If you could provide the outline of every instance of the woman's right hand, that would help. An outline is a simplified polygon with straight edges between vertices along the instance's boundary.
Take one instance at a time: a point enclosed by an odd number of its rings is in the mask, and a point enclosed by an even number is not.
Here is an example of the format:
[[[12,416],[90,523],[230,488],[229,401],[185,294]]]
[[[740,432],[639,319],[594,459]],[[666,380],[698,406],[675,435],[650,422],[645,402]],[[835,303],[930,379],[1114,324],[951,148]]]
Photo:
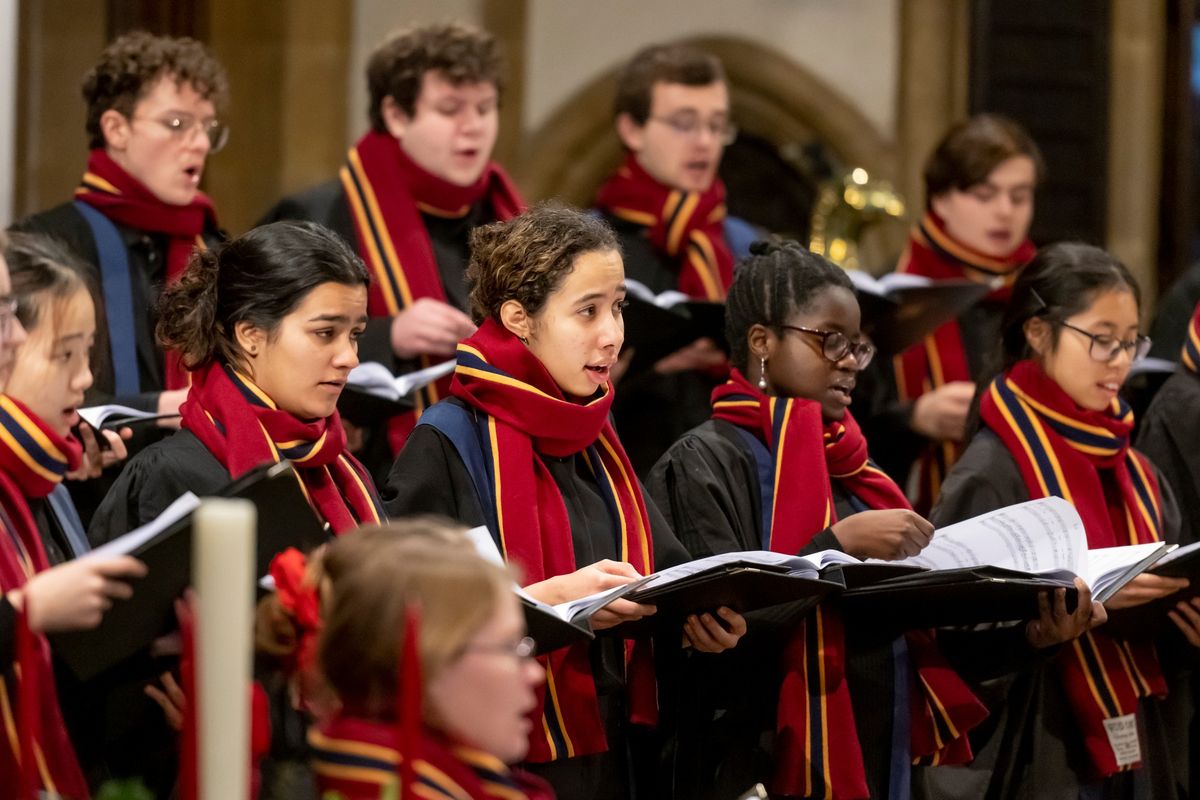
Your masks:
[[[1052,604],[1046,592],[1039,595],[1039,619],[1027,623],[1025,631],[1026,639],[1032,647],[1040,649],[1047,648],[1077,638],[1087,631],[1107,621],[1105,606],[1098,602],[1093,602],[1091,590],[1081,578],[1075,577],[1074,584],[1078,593],[1078,603],[1075,612],[1069,613],[1066,608],[1066,589],[1054,589],[1054,599]]]
[[[642,577],[630,564],[606,559],[567,574],[555,577],[524,587],[530,595],[547,604],[554,605],[574,600],[624,585]],[[591,627],[596,630],[614,627],[624,622],[637,620],[655,613],[656,609],[653,605],[639,604],[620,598],[610,603],[591,617]]]
[[[23,587],[6,595],[16,610],[24,608],[27,600],[29,611],[28,624],[33,632],[44,633],[89,629],[98,626],[104,614],[111,606],[113,599],[129,599],[134,589],[125,581],[146,575],[146,566],[130,556],[106,557],[85,556],[35,574]]]
[[[845,552],[860,559],[875,558],[886,560],[897,560],[916,555],[929,544],[934,532],[934,526],[921,516],[907,509],[865,510],[838,521],[830,529]]]

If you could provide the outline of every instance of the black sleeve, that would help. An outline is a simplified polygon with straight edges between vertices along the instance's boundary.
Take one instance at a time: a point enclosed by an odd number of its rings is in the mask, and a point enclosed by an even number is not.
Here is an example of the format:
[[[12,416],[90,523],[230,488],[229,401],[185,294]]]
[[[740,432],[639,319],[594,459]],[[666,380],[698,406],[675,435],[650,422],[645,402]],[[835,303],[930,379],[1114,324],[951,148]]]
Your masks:
[[[391,519],[422,514],[437,514],[472,527],[486,523],[473,483],[454,446],[441,432],[428,425],[419,425],[412,432],[389,472],[384,490],[384,507]]]
[[[89,525],[88,538],[94,548],[153,520],[180,496],[189,491],[201,496],[216,494],[230,482],[230,475],[208,450],[188,431],[179,431],[141,452],[128,462],[96,511]]]
[[[8,666],[14,663],[16,655],[16,611],[5,595],[0,595],[0,673],[8,673]]]
[[[961,458],[950,471],[930,515],[930,521],[937,527],[959,522],[999,508],[1030,500],[1017,464],[1000,439],[988,429],[982,429],[973,439]]]
[[[650,524],[653,543],[654,569],[660,570],[690,561],[692,557],[677,537],[672,528],[645,487],[638,482],[644,499]]]
[[[1158,470],[1160,486],[1166,485],[1172,490],[1179,519],[1177,538],[1168,540],[1184,545],[1200,540],[1200,430],[1196,426],[1178,425],[1179,415],[1194,413],[1194,402],[1200,401],[1200,392],[1186,393],[1181,390],[1192,387],[1182,379],[1200,385],[1191,375],[1178,375],[1172,377],[1161,389],[1144,416],[1137,438],[1137,448],[1149,458]]]

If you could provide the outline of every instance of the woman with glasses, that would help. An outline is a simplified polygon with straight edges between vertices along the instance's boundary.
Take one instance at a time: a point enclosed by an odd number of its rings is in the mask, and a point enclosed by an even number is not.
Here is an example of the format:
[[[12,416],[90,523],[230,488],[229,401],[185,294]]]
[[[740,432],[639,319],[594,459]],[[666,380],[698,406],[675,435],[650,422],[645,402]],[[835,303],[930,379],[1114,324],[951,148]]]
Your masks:
[[[547,800],[555,795],[544,782],[507,766],[521,760],[528,750],[529,718],[545,673],[532,656],[535,645],[525,634],[525,624],[513,587],[513,574],[480,558],[460,529],[425,518],[361,530],[330,545],[320,564],[322,625],[318,652],[320,671],[341,704],[338,711],[309,732],[313,767],[322,798],[335,791],[346,800],[378,800],[385,797],[503,798],[507,800]],[[420,790],[400,785],[404,762],[410,763]],[[417,740],[400,738],[396,735],[411,724]]]
[[[229,132],[218,115],[229,95],[225,69],[199,41],[134,32],[112,40],[83,80],[82,92],[86,105],[86,132],[90,149],[83,175],[70,200],[20,222],[18,228],[59,238],[96,271],[99,287],[97,351],[103,353],[88,404],[116,403],[158,414],[174,414],[187,394],[187,377],[177,358],[167,355],[155,340],[156,306],[160,294],[183,273],[193,248],[214,246],[221,238],[213,201],[200,190],[208,158],[225,146]],[[113,479],[72,485],[72,493],[86,524]],[[162,435],[143,426],[129,443],[130,452],[137,452]],[[163,427],[178,427],[178,418],[163,419]]]
[[[794,242],[756,243],[739,266],[727,302],[726,330],[734,368],[730,379],[712,393],[712,418],[679,439],[652,470],[647,488],[694,557],[760,548],[802,555],[832,548],[862,558],[897,559],[917,554],[928,542],[934,528],[912,511],[901,490],[869,461],[866,442],[848,408],[857,373],[871,361],[875,347],[860,333],[860,315],[852,284],[841,269]],[[844,630],[835,610],[821,608],[798,629],[797,610],[786,606],[750,615],[746,647],[717,657],[696,656],[685,666],[678,693],[686,699],[675,727],[675,782],[687,788],[679,796],[724,798],[770,776],[775,762],[775,792],[787,796],[887,797],[890,783],[907,780],[907,770],[892,776],[893,641],[868,630]],[[828,689],[805,677],[804,662],[818,652]],[[808,725],[804,711],[811,701],[829,710],[823,725]],[[824,757],[809,759],[804,741],[822,741]],[[961,730],[978,720],[956,720]],[[899,757],[906,764],[908,742]]]
[[[510,221],[477,228],[472,235],[472,258],[468,269],[472,314],[480,329],[460,344],[450,398],[426,410],[390,472],[385,506],[391,517],[434,512],[471,526],[486,525],[507,561],[520,569],[527,592],[553,605],[616,587],[689,558],[653,504],[647,501],[609,418],[614,391],[610,378],[623,341],[624,269],[612,230],[599,219],[559,205],[541,205]],[[746,625],[740,614],[720,608],[669,629],[652,653],[649,639],[633,640],[628,646],[613,635],[539,656],[549,676],[534,713],[527,764],[563,797],[623,800],[635,796],[633,772],[643,751],[633,744],[641,729],[657,718],[655,656],[688,648],[715,652],[735,646]],[[590,620],[598,631],[654,614],[654,607],[617,599]]]
[[[1154,464],[1130,445],[1134,417],[1119,393],[1133,363],[1149,351],[1150,341],[1139,334],[1139,288],[1126,267],[1101,248],[1067,242],[1041,250],[1016,281],[1002,327],[1003,371],[979,389],[979,429],[946,480],[931,519],[938,525],[953,523],[994,509],[1040,497],[1059,496],[1073,503],[1083,520],[1090,549],[1176,539],[1180,520],[1173,495]],[[1045,657],[978,687],[992,715],[984,735],[972,738],[977,758],[971,766],[927,771],[923,777],[929,796],[1133,796],[1174,797],[1169,754],[1187,752],[1163,725],[1159,702],[1167,693],[1166,665],[1158,660],[1152,641],[1131,642],[1112,637],[1100,626]],[[1142,574],[1105,603],[1110,610],[1135,606],[1178,591],[1187,581]],[[1194,627],[1180,619],[1181,626],[1191,634]]]

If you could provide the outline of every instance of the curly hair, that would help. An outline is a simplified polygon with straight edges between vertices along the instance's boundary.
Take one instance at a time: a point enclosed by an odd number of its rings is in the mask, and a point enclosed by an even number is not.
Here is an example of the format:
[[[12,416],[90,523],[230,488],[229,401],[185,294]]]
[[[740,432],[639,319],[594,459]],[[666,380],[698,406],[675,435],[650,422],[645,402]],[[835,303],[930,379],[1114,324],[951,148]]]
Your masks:
[[[187,37],[176,38],[153,35],[144,31],[135,31],[121,36],[110,43],[101,54],[100,61],[85,75],[81,93],[87,105],[86,127],[90,148],[104,147],[106,142],[99,121],[105,111],[112,109],[127,117],[132,116],[135,105],[164,77],[173,78],[177,86],[188,84],[203,98],[212,102],[219,110],[228,100],[228,83],[225,69],[201,42]]]
[[[926,163],[923,174],[925,186],[927,208],[935,197],[952,190],[964,191],[985,181],[990,173],[1001,163],[1014,156],[1027,156],[1033,161],[1035,169],[1035,182],[1040,182],[1046,169],[1039,148],[1024,128],[1014,121],[1001,115],[984,113],[976,115],[951,127],[944,136]]]
[[[792,240],[756,241],[751,247],[751,254],[738,264],[726,301],[726,336],[730,346],[732,364],[744,373],[748,366],[749,354],[748,333],[751,326],[758,323],[774,330],[786,323],[793,314],[807,309],[815,300],[819,292],[830,287],[840,287],[854,293],[853,285],[843,269]]]
[[[650,116],[653,88],[656,83],[672,83],[690,86],[705,86],[726,80],[723,64],[715,56],[690,46],[678,44],[661,44],[647,47],[640,51],[622,69],[617,79],[617,91],[614,103],[614,117],[626,112],[639,126],[645,124]]]
[[[425,73],[435,71],[455,86],[467,84],[492,83],[499,94],[502,88],[502,61],[494,37],[488,32],[456,23],[446,23],[405,29],[396,33],[372,53],[367,68],[370,122],[376,132],[387,132],[380,105],[389,96],[407,116],[413,116]]]
[[[601,218],[552,202],[537,205],[514,219],[476,228],[470,236],[471,257],[466,272],[472,316],[477,324],[488,318],[498,319],[501,306],[508,300],[517,300],[529,314],[536,314],[573,268],[578,255],[597,251],[620,251],[619,245],[612,229]]]

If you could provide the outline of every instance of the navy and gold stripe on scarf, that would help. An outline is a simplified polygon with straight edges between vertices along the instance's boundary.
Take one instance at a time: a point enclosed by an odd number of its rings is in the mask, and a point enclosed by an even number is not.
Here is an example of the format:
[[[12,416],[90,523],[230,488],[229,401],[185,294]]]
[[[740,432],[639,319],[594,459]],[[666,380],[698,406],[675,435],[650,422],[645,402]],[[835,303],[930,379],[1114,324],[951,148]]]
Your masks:
[[[678,257],[682,246],[686,245],[688,262],[696,272],[704,288],[708,301],[719,301],[725,298],[725,293],[715,249],[709,237],[698,227],[694,229],[684,242],[683,237],[701,200],[700,193],[672,190],[668,195],[662,212],[667,233],[666,248],[668,255]],[[707,221],[713,223],[723,220],[727,214],[723,203],[712,210]]]
[[[68,469],[68,456],[50,440],[38,424],[32,419],[9,397],[0,394],[0,440],[25,468],[38,477],[52,484],[59,484]]]
[[[805,797],[825,798],[833,796],[831,772],[828,709],[827,703],[828,695],[825,655],[827,649],[826,634],[828,623],[827,610],[819,606],[803,624],[806,643],[804,667],[804,677],[808,692],[808,723],[805,747],[805,755],[808,768],[805,775]]]
[[[326,781],[370,785],[384,788],[398,785],[399,778],[397,769],[401,761],[398,752],[393,748],[352,739],[345,739],[327,736],[315,729],[310,729],[308,736],[313,770],[317,777]],[[471,800],[470,794],[444,772],[425,761],[419,759],[415,765],[417,783],[413,791],[414,796],[431,800]]]
[[[1001,377],[992,382],[988,391],[1033,465],[1043,496],[1057,496],[1074,503],[1064,470],[1047,436],[1047,427],[1081,453],[1102,458],[1116,455],[1127,443],[1124,439],[1103,428],[1077,422],[1047,407],[1024,392],[1012,380]],[[1144,520],[1154,540],[1161,540],[1164,523],[1161,506],[1145,465],[1133,449],[1126,450],[1125,463],[1135,493],[1138,516]],[[1119,419],[1131,423],[1133,412],[1122,399],[1113,400],[1113,413]],[[1131,545],[1139,542],[1136,525],[1127,515],[1127,531]]]
[[[1018,265],[998,259],[994,259],[966,250],[926,216],[918,223],[914,238],[945,260],[963,268],[969,277],[992,284],[1009,285],[1014,283],[1018,273]]]
[[[413,299],[404,271],[378,202],[376,194],[356,149],[350,148],[346,164],[339,173],[358,230],[362,232],[367,251],[364,255],[382,292],[389,315],[395,315],[412,305]]]
[[[119,197],[123,193],[111,183],[93,172],[86,171],[83,176],[79,185],[75,191],[75,195],[84,195],[90,192],[96,192]]]
[[[467,747],[455,747],[452,752],[457,758],[472,769],[490,796],[504,800],[526,800],[527,796],[518,786],[508,768],[501,760],[490,754]]]
[[[1181,351],[1181,361],[1185,368],[1194,373],[1200,373],[1200,305],[1189,323],[1184,344]]]

